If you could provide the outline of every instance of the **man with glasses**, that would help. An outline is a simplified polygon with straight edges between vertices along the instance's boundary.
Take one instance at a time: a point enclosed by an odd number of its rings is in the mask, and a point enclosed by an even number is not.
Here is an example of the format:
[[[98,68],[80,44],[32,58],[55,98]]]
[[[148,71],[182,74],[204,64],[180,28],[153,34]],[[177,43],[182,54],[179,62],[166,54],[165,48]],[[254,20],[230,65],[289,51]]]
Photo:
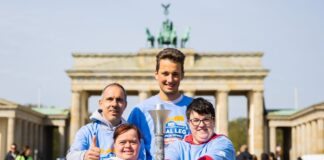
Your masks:
[[[165,155],[165,160],[216,160],[218,159],[235,160],[235,151],[232,143],[226,136],[214,133],[215,123],[215,110],[212,104],[206,100],[202,98],[195,98],[192,102],[188,107],[186,111],[186,114],[191,132],[193,134],[187,135],[183,141],[177,141],[171,144],[166,148]]]

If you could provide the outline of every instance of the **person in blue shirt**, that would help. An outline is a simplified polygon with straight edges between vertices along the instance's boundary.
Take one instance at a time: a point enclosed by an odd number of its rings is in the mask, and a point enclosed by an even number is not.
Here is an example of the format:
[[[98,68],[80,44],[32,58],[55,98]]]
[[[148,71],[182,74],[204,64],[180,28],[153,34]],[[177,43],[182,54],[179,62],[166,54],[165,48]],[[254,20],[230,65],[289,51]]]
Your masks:
[[[90,118],[92,122],[80,128],[76,134],[74,141],[69,150],[67,156],[66,155],[67,160],[90,160],[107,159],[116,156],[113,150],[113,143],[114,145],[113,135],[115,130],[119,125],[127,123],[122,117],[122,115],[127,105],[127,97],[126,92],[122,85],[115,83],[111,83],[104,88],[101,97],[99,101],[99,109],[92,114]],[[144,159],[142,157],[138,159]]]
[[[155,149],[155,142],[154,127],[153,120],[148,111],[156,109],[156,104],[161,104],[165,107],[163,108],[171,111],[167,117],[167,121],[165,127],[165,131],[164,140],[165,146],[178,139],[183,139],[186,135],[190,133],[189,127],[187,124],[187,119],[185,116],[186,109],[192,100],[192,98],[184,95],[179,92],[180,81],[184,78],[184,65],[185,55],[180,51],[176,49],[172,48],[166,48],[159,52],[156,57],[156,61],[155,78],[159,85],[159,93],[153,96],[139,104],[134,107],[128,118],[128,122],[137,126],[140,130],[144,136],[143,136],[147,160],[154,159]]]
[[[175,142],[171,144],[166,148],[165,153],[165,160],[235,160],[235,151],[232,143],[226,136],[214,133],[215,123],[215,110],[212,104],[208,101],[203,98],[195,98],[192,102],[187,109],[186,114],[190,128],[192,134],[186,136],[184,140]]]

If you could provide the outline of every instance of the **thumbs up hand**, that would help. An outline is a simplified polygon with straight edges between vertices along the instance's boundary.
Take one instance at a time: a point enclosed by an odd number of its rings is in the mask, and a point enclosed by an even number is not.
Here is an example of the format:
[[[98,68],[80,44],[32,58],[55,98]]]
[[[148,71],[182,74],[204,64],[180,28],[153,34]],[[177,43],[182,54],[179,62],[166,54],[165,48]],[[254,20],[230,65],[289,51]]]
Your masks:
[[[92,140],[89,150],[86,151],[84,158],[84,160],[99,160],[100,156],[100,147],[99,149],[96,145],[96,136],[94,136],[93,135]]]

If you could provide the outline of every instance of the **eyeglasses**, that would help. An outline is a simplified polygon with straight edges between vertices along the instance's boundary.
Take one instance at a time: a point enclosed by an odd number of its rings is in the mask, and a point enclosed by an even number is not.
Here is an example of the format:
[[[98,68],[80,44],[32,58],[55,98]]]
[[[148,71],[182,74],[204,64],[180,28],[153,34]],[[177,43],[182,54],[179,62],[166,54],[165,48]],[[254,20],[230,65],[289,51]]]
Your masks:
[[[210,126],[213,122],[214,118],[205,118],[201,120],[197,118],[193,118],[195,119],[191,119],[189,120],[193,126],[199,126],[202,121],[203,123],[204,124],[207,126]]]

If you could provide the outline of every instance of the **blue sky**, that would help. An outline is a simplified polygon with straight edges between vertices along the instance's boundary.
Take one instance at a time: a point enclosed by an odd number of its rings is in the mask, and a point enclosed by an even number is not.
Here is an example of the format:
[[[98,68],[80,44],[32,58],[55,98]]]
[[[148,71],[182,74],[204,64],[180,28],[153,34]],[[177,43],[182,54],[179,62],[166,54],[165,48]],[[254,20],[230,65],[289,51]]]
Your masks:
[[[149,0],[127,1],[97,0],[93,1],[85,0],[75,0],[65,1],[61,0],[49,1],[34,0],[24,1],[12,0],[8,1],[0,0],[0,97],[20,104],[37,103],[39,90],[41,94],[41,103],[48,106],[68,107],[71,103],[70,80],[65,71],[71,68],[73,63],[71,52],[131,52],[135,53],[140,49],[146,47],[145,36],[145,27],[149,28],[156,36],[165,17],[160,3],[167,3],[171,1],[155,1]],[[324,1],[318,0],[303,1],[299,0],[274,0],[270,1],[260,0],[235,1],[231,0],[222,1],[218,0],[208,0],[200,2],[192,0],[178,0],[171,3],[169,18],[174,22],[174,26],[179,36],[183,33],[186,27],[191,26],[191,37],[188,46],[199,52],[259,51],[264,52],[263,66],[271,71],[265,81],[265,101],[267,109],[276,108],[294,108],[294,88],[298,89],[299,104],[300,108],[324,101]],[[230,108],[234,109],[245,101],[240,98],[230,98]],[[232,117],[239,116],[231,113]]]

